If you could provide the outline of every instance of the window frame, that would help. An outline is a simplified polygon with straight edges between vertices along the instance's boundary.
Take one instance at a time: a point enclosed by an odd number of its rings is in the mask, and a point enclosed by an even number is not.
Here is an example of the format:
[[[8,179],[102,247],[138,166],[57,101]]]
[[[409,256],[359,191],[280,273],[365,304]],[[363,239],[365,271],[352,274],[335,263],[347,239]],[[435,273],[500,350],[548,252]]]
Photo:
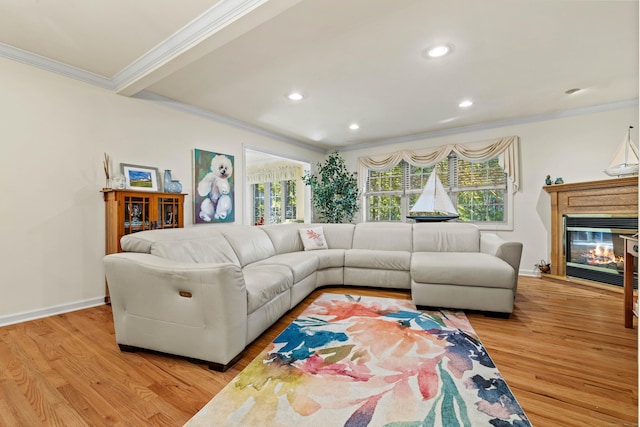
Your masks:
[[[399,195],[401,199],[400,204],[401,209],[399,222],[413,222],[413,220],[406,218],[409,213],[410,205],[409,203],[410,195],[415,194],[419,194],[421,190],[409,189],[409,173],[411,165],[402,160],[402,189],[398,190],[380,191],[367,191],[369,188],[369,173],[371,170],[363,165],[362,172],[367,177],[364,190],[361,197],[362,215],[363,222],[378,222],[370,220],[369,215],[369,198],[373,196],[382,195]],[[477,225],[482,231],[513,231],[513,219],[514,215],[513,202],[514,195],[513,188],[513,181],[505,172],[506,186],[504,193],[505,202],[504,205],[504,221],[463,221]],[[450,180],[454,179],[455,167],[448,165],[448,172]],[[449,195],[454,191],[454,187],[450,187],[445,186]],[[458,157],[453,152],[446,157],[450,160],[452,156]],[[468,187],[464,187],[464,191],[471,191],[475,188]],[[488,189],[486,186],[478,186],[478,190]],[[504,154],[496,156],[499,160]],[[398,222],[397,220],[386,220],[389,221]]]
[[[263,225],[272,224],[281,224],[283,223],[297,221],[297,211],[298,196],[296,186],[291,184],[295,184],[294,180],[277,181],[279,188],[279,193],[276,197],[272,197],[272,182],[266,182],[250,184],[252,197],[251,201],[253,206],[252,213],[252,223],[256,224],[259,219],[254,216],[257,214],[256,207],[256,201],[258,198],[256,191],[257,186],[262,185],[264,190],[261,198],[264,210],[263,215]],[[291,186],[294,190],[294,197],[295,203],[291,204],[292,210],[296,218],[287,218],[287,203],[291,201],[291,197],[289,197],[288,190]],[[273,212],[272,203],[276,198],[280,202],[280,208],[279,216],[280,222],[271,222]]]

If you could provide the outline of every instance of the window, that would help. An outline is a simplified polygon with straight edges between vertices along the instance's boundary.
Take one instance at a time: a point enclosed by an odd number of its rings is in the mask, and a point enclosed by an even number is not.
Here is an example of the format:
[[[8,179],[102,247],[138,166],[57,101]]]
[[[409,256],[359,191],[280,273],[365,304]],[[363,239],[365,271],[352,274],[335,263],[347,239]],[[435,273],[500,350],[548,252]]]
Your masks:
[[[253,224],[275,224],[297,219],[296,196],[296,181],[292,180],[284,181],[261,183],[253,184]]]
[[[367,190],[364,195],[366,221],[406,221],[406,217],[420,195],[431,173],[434,169],[457,209],[460,221],[473,222],[484,228],[509,228],[511,223],[509,204],[509,181],[497,157],[485,162],[473,163],[458,158],[454,153],[435,165],[427,167],[415,167],[403,161],[392,168],[382,172],[368,170]]]

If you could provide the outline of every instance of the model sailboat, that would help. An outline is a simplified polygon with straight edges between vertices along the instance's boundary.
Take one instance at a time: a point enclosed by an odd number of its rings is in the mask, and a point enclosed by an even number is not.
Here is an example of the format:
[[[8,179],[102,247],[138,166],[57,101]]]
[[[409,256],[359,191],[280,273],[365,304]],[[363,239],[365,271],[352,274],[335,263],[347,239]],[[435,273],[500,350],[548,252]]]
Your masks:
[[[406,218],[413,219],[417,222],[429,222],[444,221],[458,218],[457,210],[448,195],[434,170],[431,174],[422,193],[415,204],[410,211],[410,215]]]
[[[638,149],[631,139],[630,133],[633,126],[630,126],[623,141],[617,150],[612,161],[607,169],[605,169],[605,173],[611,176],[637,175],[639,170],[639,160]]]

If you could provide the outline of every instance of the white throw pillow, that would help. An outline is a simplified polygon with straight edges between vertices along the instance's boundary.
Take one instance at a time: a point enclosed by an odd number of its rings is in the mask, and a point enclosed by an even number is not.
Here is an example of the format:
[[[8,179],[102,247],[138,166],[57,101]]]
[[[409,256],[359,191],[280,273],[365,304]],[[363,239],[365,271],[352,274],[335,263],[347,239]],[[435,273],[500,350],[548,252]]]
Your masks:
[[[300,228],[299,232],[305,251],[315,250],[322,249],[329,249],[325,239],[322,227],[316,227],[314,228]]]

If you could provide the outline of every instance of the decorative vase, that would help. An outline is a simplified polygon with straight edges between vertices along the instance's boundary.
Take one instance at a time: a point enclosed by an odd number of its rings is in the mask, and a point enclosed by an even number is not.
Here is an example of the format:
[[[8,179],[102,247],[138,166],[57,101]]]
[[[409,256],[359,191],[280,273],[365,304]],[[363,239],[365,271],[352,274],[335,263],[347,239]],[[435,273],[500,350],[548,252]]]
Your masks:
[[[172,181],[172,174],[171,170],[165,170],[164,172],[163,191],[168,192],[170,191],[170,189]]]
[[[177,180],[172,180],[169,186],[168,190],[164,190],[173,193],[181,193],[182,191],[182,187],[181,183]]]
[[[114,189],[125,189],[125,179],[124,175],[118,174],[111,179],[111,187]]]

